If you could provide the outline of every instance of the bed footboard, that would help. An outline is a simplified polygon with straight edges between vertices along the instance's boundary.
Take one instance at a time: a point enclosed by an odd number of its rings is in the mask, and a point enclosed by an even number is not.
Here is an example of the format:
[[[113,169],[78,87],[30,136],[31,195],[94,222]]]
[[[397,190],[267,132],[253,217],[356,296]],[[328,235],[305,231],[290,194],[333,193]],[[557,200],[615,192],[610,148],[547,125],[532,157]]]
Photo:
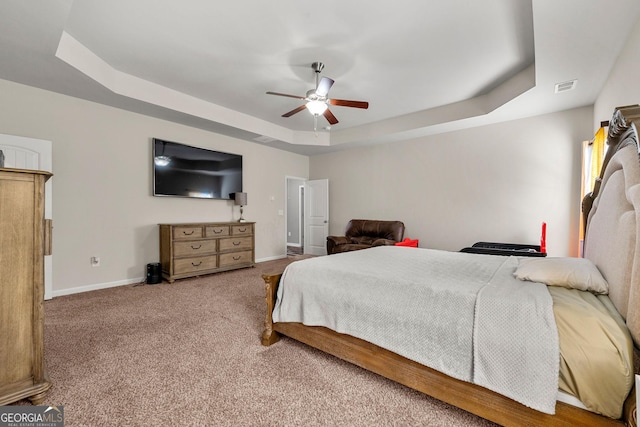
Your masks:
[[[263,274],[262,277],[265,281],[266,299],[267,308],[261,342],[263,346],[269,346],[280,340],[280,336],[273,328],[272,313],[275,305],[277,290],[282,273],[277,274]]]

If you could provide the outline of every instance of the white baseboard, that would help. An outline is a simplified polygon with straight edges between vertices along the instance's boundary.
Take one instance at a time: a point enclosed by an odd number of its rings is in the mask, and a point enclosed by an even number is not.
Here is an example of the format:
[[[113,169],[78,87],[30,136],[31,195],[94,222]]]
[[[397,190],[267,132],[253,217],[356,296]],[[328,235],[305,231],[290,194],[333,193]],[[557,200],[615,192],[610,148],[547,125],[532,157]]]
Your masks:
[[[139,278],[127,279],[118,281],[89,285],[65,289],[57,290],[53,290],[53,297],[68,295],[85,292],[102,289],[133,284],[141,283],[147,279],[144,276]]]
[[[59,290],[54,290],[51,296],[55,297],[68,295],[103,289],[140,283],[145,281],[147,277],[141,277],[139,278],[127,279],[111,282],[94,284]],[[287,258],[287,254],[264,258],[256,260],[257,263]]]
[[[281,255],[279,255],[271,257],[263,258],[256,260],[256,263],[270,261],[287,258],[287,255],[285,254]]]

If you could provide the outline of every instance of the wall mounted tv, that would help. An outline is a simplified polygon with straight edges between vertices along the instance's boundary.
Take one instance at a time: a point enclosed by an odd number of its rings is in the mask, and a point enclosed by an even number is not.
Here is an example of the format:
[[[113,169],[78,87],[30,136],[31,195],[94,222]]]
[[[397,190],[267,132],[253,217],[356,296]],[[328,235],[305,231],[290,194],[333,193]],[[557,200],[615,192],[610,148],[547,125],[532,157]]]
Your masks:
[[[242,156],[238,155],[190,146],[160,139],[153,138],[153,196],[171,196],[216,199],[233,199],[233,193],[242,191]]]

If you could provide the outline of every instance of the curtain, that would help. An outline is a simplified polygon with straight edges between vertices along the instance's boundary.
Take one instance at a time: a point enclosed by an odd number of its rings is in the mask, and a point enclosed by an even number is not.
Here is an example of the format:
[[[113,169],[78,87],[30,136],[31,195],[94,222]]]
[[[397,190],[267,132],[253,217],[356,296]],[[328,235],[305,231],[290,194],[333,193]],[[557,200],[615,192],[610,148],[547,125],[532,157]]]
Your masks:
[[[605,145],[606,137],[605,127],[600,127],[594,136],[593,141],[583,141],[582,188],[582,195],[584,196],[589,193],[594,189],[595,181],[599,176],[602,166],[604,158],[606,143]],[[584,228],[582,215],[580,215],[579,244],[579,252],[582,257],[583,251]]]
[[[605,133],[605,128],[601,127],[596,133],[592,144],[591,157],[590,175],[589,186],[589,191],[593,189],[595,182],[596,178],[599,176],[603,162],[604,155],[605,141],[606,138]]]

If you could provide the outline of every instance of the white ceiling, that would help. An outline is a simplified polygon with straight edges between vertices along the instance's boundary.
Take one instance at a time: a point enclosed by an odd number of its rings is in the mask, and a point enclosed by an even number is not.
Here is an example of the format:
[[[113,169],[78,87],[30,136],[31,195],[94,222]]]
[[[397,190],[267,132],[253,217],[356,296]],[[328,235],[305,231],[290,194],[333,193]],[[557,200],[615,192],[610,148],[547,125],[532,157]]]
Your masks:
[[[322,2],[295,0],[216,2],[208,0],[3,0],[0,4],[0,78],[21,83],[205,129],[303,154],[312,154],[367,144],[398,140],[589,105],[593,103],[640,12],[639,0],[482,0],[397,0],[393,2],[326,0]],[[335,80],[329,97],[370,102],[368,110],[334,106],[330,108],[340,122],[327,131],[325,119],[320,116],[316,133],[313,118],[306,110],[286,119],[280,115],[301,105],[303,101],[264,94],[271,91],[303,96],[316,84],[311,62],[324,62],[323,75]],[[555,95],[554,84],[577,79],[576,89]]]

